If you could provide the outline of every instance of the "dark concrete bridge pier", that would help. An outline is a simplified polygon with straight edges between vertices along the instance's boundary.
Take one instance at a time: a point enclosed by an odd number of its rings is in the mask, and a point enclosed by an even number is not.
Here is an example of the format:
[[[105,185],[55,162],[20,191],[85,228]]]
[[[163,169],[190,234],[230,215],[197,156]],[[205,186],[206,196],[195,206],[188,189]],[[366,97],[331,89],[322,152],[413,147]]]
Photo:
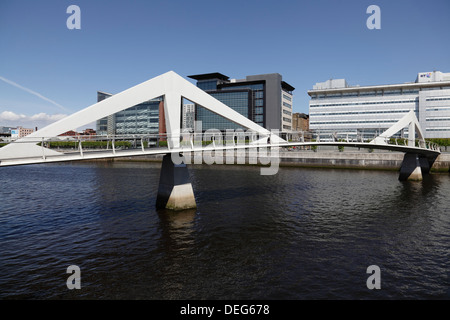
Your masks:
[[[159,186],[156,203],[156,207],[159,209],[182,210],[196,208],[196,203],[192,185],[190,181],[188,169],[184,161],[180,164],[173,164],[171,153],[167,153],[163,158],[160,176]]]
[[[400,170],[399,180],[404,181],[408,180],[419,181],[423,180],[423,174],[429,174],[431,168],[437,157],[437,156],[433,154],[431,155],[427,155],[407,152],[404,156],[402,164]]]

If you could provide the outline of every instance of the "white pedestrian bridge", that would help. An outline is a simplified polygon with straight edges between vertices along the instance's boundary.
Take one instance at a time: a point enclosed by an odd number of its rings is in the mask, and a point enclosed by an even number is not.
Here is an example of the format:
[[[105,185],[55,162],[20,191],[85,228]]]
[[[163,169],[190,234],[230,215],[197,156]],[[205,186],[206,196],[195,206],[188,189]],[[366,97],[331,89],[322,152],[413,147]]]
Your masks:
[[[110,97],[73,114],[12,143],[0,148],[0,167],[69,161],[75,161],[150,155],[164,155],[158,197],[159,206],[174,209],[181,209],[195,206],[195,200],[185,164],[172,162],[174,158],[180,159],[179,155],[217,152],[232,153],[244,150],[262,151],[271,158],[279,153],[267,151],[287,147],[338,146],[397,151],[406,153],[400,172],[400,180],[421,180],[423,173],[427,173],[440,153],[439,147],[426,141],[414,111],[411,111],[385,132],[369,141],[345,133],[317,134],[307,139],[302,134],[294,141],[285,141],[276,132],[267,130],[235,111],[172,71],[170,71]],[[55,147],[55,142],[61,142],[61,134],[88,124],[141,103],[162,96],[164,97],[164,116],[167,132],[161,135],[104,136],[88,137],[81,136],[69,138],[74,148],[66,149]],[[180,127],[183,97],[237,124],[247,131],[226,132],[224,137],[219,130],[196,133],[183,132]],[[85,147],[87,141],[102,141],[104,147],[100,150]],[[408,139],[392,138],[404,128],[408,128]]]

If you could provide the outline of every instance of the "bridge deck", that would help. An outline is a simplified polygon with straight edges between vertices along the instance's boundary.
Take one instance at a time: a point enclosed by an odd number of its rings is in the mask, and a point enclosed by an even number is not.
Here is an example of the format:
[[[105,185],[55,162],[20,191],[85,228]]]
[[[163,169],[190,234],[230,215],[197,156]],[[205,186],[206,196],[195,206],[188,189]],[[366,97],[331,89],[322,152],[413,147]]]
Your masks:
[[[150,155],[162,155],[170,153],[204,152],[249,149],[265,148],[288,147],[323,146],[337,146],[372,149],[378,149],[408,153],[413,153],[423,155],[429,157],[437,157],[441,152],[437,150],[401,145],[364,143],[358,142],[289,142],[281,144],[260,144],[222,145],[194,146],[195,147],[188,146],[172,149],[165,147],[156,147],[148,148],[104,150],[89,150],[65,152],[60,155],[55,155],[27,158],[0,159],[0,167],[22,165],[71,161],[76,161],[102,159],[124,157],[130,157]],[[271,152],[268,156],[277,156],[277,153]]]

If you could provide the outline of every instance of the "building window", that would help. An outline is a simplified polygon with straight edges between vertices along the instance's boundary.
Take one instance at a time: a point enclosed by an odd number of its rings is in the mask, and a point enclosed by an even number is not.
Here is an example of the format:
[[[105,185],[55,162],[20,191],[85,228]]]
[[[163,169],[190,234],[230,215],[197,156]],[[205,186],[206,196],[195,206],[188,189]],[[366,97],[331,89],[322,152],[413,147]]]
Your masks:
[[[356,97],[358,96],[358,92],[343,92],[342,95],[344,97]]]
[[[402,93],[401,89],[397,89],[399,90],[384,90],[383,93],[385,95],[400,95]]]
[[[255,91],[254,94],[254,98],[257,99],[263,99],[264,97],[264,92],[262,91]]]
[[[419,89],[403,89],[402,92],[404,94],[419,94]]]
[[[254,117],[254,121],[257,122],[263,122],[263,115],[255,115]]]
[[[430,98],[426,98],[426,101],[441,101],[450,100],[450,97],[434,97]]]
[[[248,118],[249,116],[249,91],[218,91],[209,94],[215,98],[239,113]],[[241,127],[233,122],[228,120],[223,117],[212,112],[204,108],[198,106],[196,114],[197,114],[197,121],[202,121],[202,130],[215,129],[221,130],[232,129],[241,129]]]
[[[426,121],[450,121],[450,118],[427,118]]]
[[[432,107],[430,108],[426,108],[426,111],[443,111],[450,110],[450,107]]]
[[[285,102],[283,102],[283,106],[284,106],[291,109],[292,107],[289,103]]]
[[[360,96],[376,96],[376,91],[365,91],[367,92],[362,91],[364,92],[360,92]]]
[[[262,107],[256,107],[254,110],[254,114],[264,114],[264,108]]]
[[[327,94],[326,97],[327,98],[340,98],[342,97],[342,93],[329,93],[331,94]]]
[[[426,131],[450,131],[450,128],[444,127],[442,128],[426,128]]]
[[[328,121],[322,122],[312,121],[311,120],[310,125],[329,124],[356,124],[383,123],[395,123],[399,120],[348,120],[346,121]]]
[[[216,90],[217,88],[217,80],[210,80],[206,81],[198,81],[196,86],[205,91],[210,90]]]
[[[390,104],[410,103],[414,103],[418,100],[414,99],[410,99],[412,100],[400,100],[380,101],[375,101],[355,102],[336,103],[328,104],[317,104],[311,105],[309,106],[313,108],[316,107],[325,107],[344,106],[348,106],[369,105]]]
[[[342,115],[354,115],[375,114],[379,114],[402,113],[406,113],[410,111],[409,109],[405,110],[405,109],[401,110],[387,110],[367,111],[354,111],[346,112],[348,111],[338,112],[329,112],[319,113],[311,112],[310,114],[313,116],[321,116]]]

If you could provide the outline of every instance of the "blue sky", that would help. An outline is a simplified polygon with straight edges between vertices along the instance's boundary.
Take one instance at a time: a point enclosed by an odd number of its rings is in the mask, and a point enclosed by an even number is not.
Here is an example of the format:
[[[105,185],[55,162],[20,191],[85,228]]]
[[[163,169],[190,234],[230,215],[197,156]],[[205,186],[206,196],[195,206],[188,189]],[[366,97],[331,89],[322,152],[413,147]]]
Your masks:
[[[308,112],[308,91],[316,83],[332,78],[345,78],[350,85],[371,85],[414,81],[417,73],[436,70],[450,73],[450,0],[417,1],[413,0],[344,0],[272,1],[262,0],[228,1],[179,0],[143,1],[61,0],[47,1],[1,0],[0,5],[0,126],[25,125],[40,126],[95,103],[97,90],[117,93],[172,69],[183,77],[194,74],[216,72],[238,79],[253,74],[280,73],[285,81],[294,86],[294,112]],[[74,4],[81,8],[81,30],[70,30],[66,28],[67,7]],[[373,4],[381,8],[381,30],[370,30],[366,27],[367,7]]]

